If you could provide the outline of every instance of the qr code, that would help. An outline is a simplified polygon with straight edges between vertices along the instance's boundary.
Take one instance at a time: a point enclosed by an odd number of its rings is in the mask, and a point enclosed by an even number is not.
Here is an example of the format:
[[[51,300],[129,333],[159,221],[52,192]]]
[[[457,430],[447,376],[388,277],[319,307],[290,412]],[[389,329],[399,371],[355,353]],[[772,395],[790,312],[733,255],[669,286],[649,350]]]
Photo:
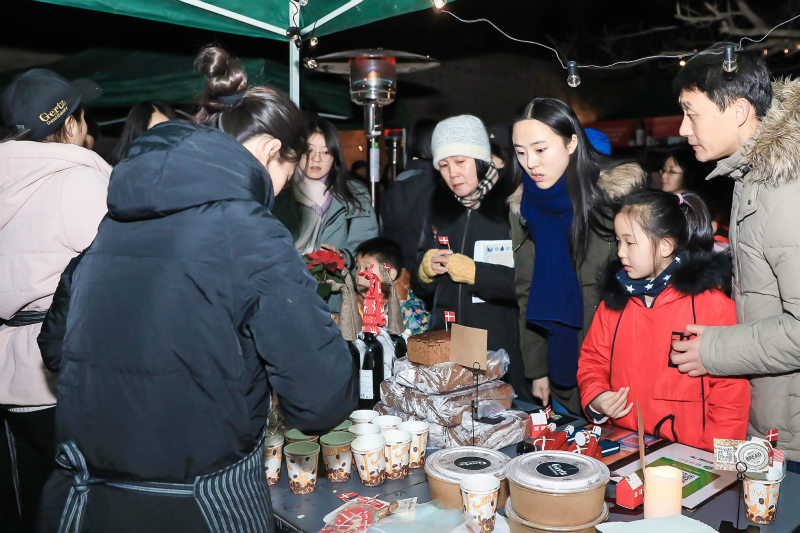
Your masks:
[[[695,480],[698,479],[699,476],[696,475],[685,471],[681,471],[682,475],[682,486],[685,486],[691,483]]]
[[[715,450],[717,463],[734,463],[734,447],[730,446],[718,446]]]

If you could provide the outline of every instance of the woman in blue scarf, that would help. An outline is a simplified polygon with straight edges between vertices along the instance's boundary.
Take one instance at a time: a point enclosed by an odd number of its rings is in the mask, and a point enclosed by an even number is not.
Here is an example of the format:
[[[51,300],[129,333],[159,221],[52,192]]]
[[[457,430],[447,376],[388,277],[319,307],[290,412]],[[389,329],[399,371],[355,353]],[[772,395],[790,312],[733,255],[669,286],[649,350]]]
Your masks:
[[[523,184],[509,202],[520,318],[521,341],[526,378],[530,379],[532,394],[547,405],[551,398],[571,412],[579,414],[581,410],[576,384],[577,364],[580,346],[600,300],[597,284],[598,275],[616,254],[610,207],[613,200],[644,184],[644,173],[637,164],[618,161],[595,149],[572,109],[556,98],[535,98],[514,122],[512,136],[516,164],[509,165]]]

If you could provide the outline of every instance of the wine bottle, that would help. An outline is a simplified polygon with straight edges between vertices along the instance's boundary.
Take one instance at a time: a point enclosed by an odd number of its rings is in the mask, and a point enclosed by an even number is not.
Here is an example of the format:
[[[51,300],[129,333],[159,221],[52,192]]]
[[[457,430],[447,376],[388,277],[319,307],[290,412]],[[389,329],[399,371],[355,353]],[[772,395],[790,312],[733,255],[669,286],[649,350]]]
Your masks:
[[[360,373],[360,407],[370,409],[380,401],[380,386],[384,376],[384,356],[383,347],[372,332],[363,332],[362,335],[366,347]],[[362,407],[361,401],[364,402]]]
[[[359,409],[371,409],[370,401],[366,399],[362,399],[365,393],[362,393],[361,372],[366,347],[363,341],[358,337],[354,342],[347,341],[353,363],[353,378],[355,387],[358,392],[359,401],[358,402]],[[370,394],[372,385],[370,380],[369,387],[369,392]]]

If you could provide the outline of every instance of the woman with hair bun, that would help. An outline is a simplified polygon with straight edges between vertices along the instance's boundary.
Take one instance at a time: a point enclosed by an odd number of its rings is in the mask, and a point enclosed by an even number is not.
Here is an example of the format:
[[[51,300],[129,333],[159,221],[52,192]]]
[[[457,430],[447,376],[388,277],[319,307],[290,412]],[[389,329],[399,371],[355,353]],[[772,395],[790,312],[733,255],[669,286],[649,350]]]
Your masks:
[[[350,353],[293,245],[289,232],[270,212],[275,194],[285,186],[306,146],[301,113],[284,93],[267,87],[248,87],[245,69],[219,47],[204,47],[196,64],[209,79],[195,123],[170,120],[147,130],[132,143],[128,156],[115,167],[108,197],[109,212],[90,248],[66,270],[39,340],[46,365],[59,374],[56,431],[58,469],[50,478],[44,492],[39,527],[43,531],[274,531],[269,491],[264,474],[262,444],[272,393],[277,396],[282,414],[291,425],[307,433],[322,433],[344,420],[355,404]]]

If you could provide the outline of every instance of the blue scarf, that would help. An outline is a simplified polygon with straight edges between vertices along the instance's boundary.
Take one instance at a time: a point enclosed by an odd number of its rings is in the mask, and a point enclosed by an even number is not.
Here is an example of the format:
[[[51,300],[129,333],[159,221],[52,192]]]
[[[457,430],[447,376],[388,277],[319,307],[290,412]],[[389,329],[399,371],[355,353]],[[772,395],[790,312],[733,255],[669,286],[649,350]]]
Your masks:
[[[629,295],[637,295],[657,296],[667,287],[671,280],[674,271],[679,265],[687,260],[689,255],[686,250],[677,255],[675,259],[657,276],[653,280],[643,279],[631,279],[624,268],[619,270],[616,275],[616,279]]]
[[[583,326],[583,300],[580,285],[572,262],[568,241],[573,215],[572,203],[567,190],[566,177],[562,176],[550,189],[540,189],[528,175],[523,173],[524,188],[521,205],[521,213],[526,220],[528,231],[535,244],[534,267],[525,319],[547,331],[549,376],[556,384],[567,387],[576,385],[577,364],[579,355],[578,334]]]

